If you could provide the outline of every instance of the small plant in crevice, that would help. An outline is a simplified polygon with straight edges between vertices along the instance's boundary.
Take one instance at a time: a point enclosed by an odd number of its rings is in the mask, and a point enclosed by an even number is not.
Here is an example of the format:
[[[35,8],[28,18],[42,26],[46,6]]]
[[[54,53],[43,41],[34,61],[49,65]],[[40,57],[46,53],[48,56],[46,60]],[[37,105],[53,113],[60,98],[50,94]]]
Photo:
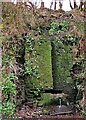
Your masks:
[[[26,41],[25,39],[26,42],[25,43],[26,48],[25,46],[26,50],[26,51],[33,52],[34,51],[34,47],[35,43],[34,39],[31,35],[30,37],[28,36],[25,37]]]
[[[25,70],[24,74],[27,75],[29,75],[31,77],[32,76],[37,78],[38,80],[40,77],[38,70],[38,66],[37,65],[33,66],[33,63],[30,61],[26,61],[25,66]]]
[[[38,80],[40,77],[39,72],[38,68],[39,68],[36,64],[33,68],[33,76],[37,78]]]
[[[16,93],[16,86],[14,82],[15,78],[15,77],[13,73],[10,73],[7,78],[4,84],[3,91],[4,95],[2,107],[2,112],[7,115],[9,116],[10,115],[14,114],[16,106],[15,103],[16,105],[16,97],[15,99]]]
[[[24,65],[25,66],[25,70],[24,74],[27,75],[32,76],[32,62],[31,61],[27,61]]]
[[[49,31],[49,34],[52,35],[57,31],[59,27],[59,23],[55,22],[52,22],[51,25],[51,27]]]
[[[41,89],[40,88],[36,88],[33,92],[35,93],[33,93],[34,97],[41,97]]]
[[[33,83],[34,87],[34,96],[36,97],[40,97],[42,92],[43,92],[43,84],[41,82],[38,87],[37,85],[36,87],[35,83]]]
[[[69,36],[68,40],[72,43],[76,42],[75,41],[75,37],[70,36],[72,37]]]

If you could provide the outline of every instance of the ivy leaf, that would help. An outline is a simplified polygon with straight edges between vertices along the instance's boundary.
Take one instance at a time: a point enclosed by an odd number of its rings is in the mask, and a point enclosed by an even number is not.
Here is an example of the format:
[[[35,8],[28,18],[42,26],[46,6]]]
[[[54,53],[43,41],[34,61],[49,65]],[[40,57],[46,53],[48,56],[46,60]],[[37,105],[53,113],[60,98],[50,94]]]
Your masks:
[[[72,42],[76,41],[75,40],[75,38],[71,37],[68,39]]]

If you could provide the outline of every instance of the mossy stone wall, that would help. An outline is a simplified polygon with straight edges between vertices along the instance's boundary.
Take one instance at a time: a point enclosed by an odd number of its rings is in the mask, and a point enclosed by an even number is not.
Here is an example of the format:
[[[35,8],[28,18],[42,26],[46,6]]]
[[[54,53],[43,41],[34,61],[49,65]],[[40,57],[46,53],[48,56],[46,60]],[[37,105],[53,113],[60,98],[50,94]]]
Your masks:
[[[39,67],[40,80],[38,81],[40,81],[39,84],[40,84],[45,88],[52,88],[53,86],[52,72],[52,68],[51,53],[51,45],[48,39],[47,38],[46,36],[45,40],[41,40],[44,42],[40,45],[38,45],[40,44],[36,45],[37,55],[37,63]],[[38,84],[37,86],[39,86]]]

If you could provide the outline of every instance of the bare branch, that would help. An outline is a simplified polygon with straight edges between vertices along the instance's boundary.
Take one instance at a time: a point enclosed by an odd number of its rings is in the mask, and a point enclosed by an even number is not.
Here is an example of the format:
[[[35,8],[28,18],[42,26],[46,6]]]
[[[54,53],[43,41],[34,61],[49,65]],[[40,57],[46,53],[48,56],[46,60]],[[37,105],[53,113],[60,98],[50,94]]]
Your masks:
[[[69,0],[70,8],[73,9],[73,7],[71,3],[71,0]]]

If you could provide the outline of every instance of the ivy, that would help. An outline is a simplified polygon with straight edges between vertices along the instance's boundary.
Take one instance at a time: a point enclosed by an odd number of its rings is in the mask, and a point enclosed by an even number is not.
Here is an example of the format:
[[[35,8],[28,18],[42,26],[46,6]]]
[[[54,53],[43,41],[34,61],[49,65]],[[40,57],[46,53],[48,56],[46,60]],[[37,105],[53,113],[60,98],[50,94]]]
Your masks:
[[[51,25],[51,29],[49,31],[50,36],[51,35],[55,33],[57,31],[59,24],[56,22],[52,22]]]
[[[2,112],[7,115],[12,115],[15,111],[16,105],[15,107],[15,102],[16,90],[16,86],[14,82],[15,78],[14,74],[12,73],[10,73],[7,78],[4,85],[3,90],[4,96],[4,100],[2,108]]]
[[[75,43],[75,38],[73,37],[69,37],[69,41],[73,43],[74,41]]]
[[[14,105],[16,104],[9,102],[11,101],[6,101],[8,102],[3,103],[3,113],[7,115],[13,115],[15,111],[16,106]]]
[[[34,64],[36,64],[36,56],[35,43],[35,38],[34,40],[33,36],[26,36],[25,40],[26,38],[25,46],[26,54],[29,54],[30,58],[29,62],[27,59],[25,62],[25,73],[23,74],[28,75],[31,77],[32,77],[32,76],[37,78],[38,80],[40,77],[38,69],[38,66]],[[32,61],[32,59],[33,59],[33,60]]]

